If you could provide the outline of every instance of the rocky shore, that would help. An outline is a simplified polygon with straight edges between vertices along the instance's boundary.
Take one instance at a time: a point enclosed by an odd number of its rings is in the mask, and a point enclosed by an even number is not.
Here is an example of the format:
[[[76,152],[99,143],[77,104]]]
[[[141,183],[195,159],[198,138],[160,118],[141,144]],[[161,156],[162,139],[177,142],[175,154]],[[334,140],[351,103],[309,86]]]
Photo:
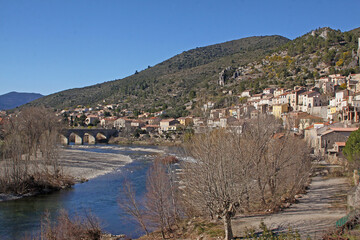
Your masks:
[[[60,152],[60,157],[59,161],[63,167],[63,172],[67,175],[74,177],[76,182],[81,182],[86,181],[91,179],[111,172],[131,162],[133,160],[128,156],[123,155],[116,153],[100,153],[81,150],[77,149],[67,148],[63,148]]]

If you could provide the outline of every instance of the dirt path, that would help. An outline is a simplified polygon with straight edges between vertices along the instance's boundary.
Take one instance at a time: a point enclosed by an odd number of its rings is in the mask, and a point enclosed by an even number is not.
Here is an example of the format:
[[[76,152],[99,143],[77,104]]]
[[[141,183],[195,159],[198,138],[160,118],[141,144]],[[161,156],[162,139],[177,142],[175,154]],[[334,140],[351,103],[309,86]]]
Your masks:
[[[257,229],[262,220],[270,229],[276,229],[279,231],[287,231],[290,225],[294,230],[297,229],[304,240],[308,235],[313,239],[320,239],[324,231],[335,225],[335,222],[346,214],[346,208],[344,204],[344,200],[350,187],[345,178],[333,178],[327,179],[323,177],[314,177],[310,186],[308,193],[302,197],[298,203],[293,205],[279,213],[269,215],[249,216],[246,217],[242,216],[236,217],[233,221],[233,228],[235,236],[242,236],[245,227],[252,227]]]

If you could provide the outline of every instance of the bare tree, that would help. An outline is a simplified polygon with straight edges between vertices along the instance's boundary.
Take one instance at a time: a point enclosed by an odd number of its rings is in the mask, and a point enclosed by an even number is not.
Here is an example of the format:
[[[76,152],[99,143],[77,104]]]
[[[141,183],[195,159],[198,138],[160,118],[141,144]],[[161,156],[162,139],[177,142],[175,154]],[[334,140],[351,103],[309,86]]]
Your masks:
[[[147,188],[146,199],[147,218],[155,227],[160,229],[163,238],[165,239],[165,232],[171,232],[172,227],[176,222],[178,217],[178,213],[176,209],[176,196],[175,192],[177,188],[174,179],[169,176],[171,176],[168,171],[165,163],[162,163],[160,159],[156,159],[150,168],[147,175],[146,190]]]
[[[85,217],[81,217],[77,215],[71,218],[65,209],[61,209],[58,215],[55,224],[51,219],[50,213],[46,212],[41,222],[41,231],[40,235],[39,240],[75,240],[80,239],[97,240],[101,239],[102,232],[98,218],[91,214],[87,213]]]
[[[231,218],[241,209],[249,209],[251,202],[263,209],[278,204],[280,199],[285,195],[292,196],[300,188],[308,176],[308,172],[310,168],[307,147],[304,141],[291,135],[283,129],[281,123],[271,116],[260,115],[258,119],[253,120],[245,125],[241,134],[229,129],[216,130],[195,136],[187,146],[188,151],[195,160],[183,164],[184,173],[182,178],[185,202],[193,209],[198,211],[193,214],[202,215],[207,212],[207,216],[223,218],[225,233],[225,240],[233,237],[231,225]]]
[[[59,134],[61,127],[60,121],[55,115],[53,111],[43,108],[33,108],[25,109],[9,118],[4,125],[3,133],[4,137],[3,151],[3,157],[5,160],[5,164],[0,174],[1,184],[1,190],[21,193],[34,182],[35,178],[40,177],[49,179],[42,179],[50,182],[60,177],[60,168],[58,162],[58,156],[57,154]]]
[[[225,239],[233,239],[231,223],[231,218],[235,215],[236,211],[239,206],[239,201],[244,193],[244,184],[246,181],[245,176],[241,174],[242,161],[237,161],[234,155],[234,148],[236,141],[232,141],[231,135],[224,130],[214,130],[214,131],[195,136],[192,141],[188,146],[188,148],[196,162],[185,163],[183,167],[184,171],[183,177],[184,189],[184,195],[187,204],[191,204],[194,209],[198,209],[199,213],[206,212],[213,217],[217,216],[223,219],[225,234]]]
[[[175,174],[170,163],[165,162],[160,158],[156,158],[147,173],[146,188],[145,200],[144,202],[137,200],[135,192],[131,184],[128,180],[125,180],[120,191],[120,197],[118,201],[119,206],[127,213],[133,217],[140,225],[147,235],[149,234],[149,228],[160,229],[163,238],[166,238],[166,233],[170,233],[172,231],[172,227],[176,224],[181,214],[178,205],[178,186]]]
[[[128,214],[135,218],[147,235],[149,235],[149,232],[146,225],[145,219],[146,213],[143,208],[143,207],[136,199],[136,194],[131,183],[126,179],[125,179],[123,183],[123,185],[120,191],[120,196],[118,200],[118,203],[121,208]]]

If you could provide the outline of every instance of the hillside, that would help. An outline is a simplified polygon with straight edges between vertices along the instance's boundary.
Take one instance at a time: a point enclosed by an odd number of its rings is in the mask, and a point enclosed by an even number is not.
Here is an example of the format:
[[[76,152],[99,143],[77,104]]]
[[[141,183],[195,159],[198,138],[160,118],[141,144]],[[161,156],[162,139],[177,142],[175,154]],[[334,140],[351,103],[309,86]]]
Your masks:
[[[346,76],[350,73],[359,73],[360,71],[357,53],[358,49],[358,39],[360,36],[360,28],[347,32],[343,32],[326,27],[314,30],[285,44],[272,53],[259,60],[237,68],[230,65],[228,68],[222,70],[229,76],[225,80],[223,90],[231,90],[237,92],[241,92],[246,89],[251,89],[256,93],[261,92],[264,88],[271,87],[280,87],[291,88],[297,85],[304,86],[309,86],[314,84],[315,79],[332,74],[338,73]],[[222,96],[216,98],[215,101],[225,101],[220,97],[225,97],[223,93]]]
[[[53,94],[34,101],[30,105],[43,105],[56,108],[66,108],[78,105],[87,105],[94,106],[98,103],[108,102],[109,103],[119,103],[122,108],[129,108],[133,110],[142,109],[153,111],[163,108],[168,108],[169,112],[176,111],[179,115],[183,109],[183,105],[196,95],[196,93],[205,90],[211,93],[217,89],[217,81],[219,77],[219,73],[222,69],[230,64],[238,66],[257,60],[270,53],[276,48],[289,41],[288,39],[280,36],[266,36],[262,37],[251,37],[194,49],[179,54],[161,63],[126,78],[78,89],[72,89]]]
[[[22,105],[32,101],[39,98],[43,97],[43,95],[35,93],[25,93],[12,92],[2,95],[0,95],[0,110],[6,110],[14,108]]]
[[[194,49],[186,51],[152,67],[125,78],[83,88],[69,90],[53,94],[34,101],[30,105],[43,105],[56,108],[70,108],[78,105],[95,106],[99,103],[105,103],[118,104],[118,109],[127,109],[136,112],[142,111],[154,112],[165,109],[169,117],[177,117],[191,113],[201,115],[200,107],[209,100],[214,102],[216,107],[226,107],[237,103],[242,100],[235,96],[246,89],[251,89],[256,93],[267,87],[282,87],[291,88],[296,85],[305,86],[313,84],[315,79],[329,74],[340,73],[344,75],[360,72],[357,59],[358,41],[360,34],[360,28],[345,32],[326,27],[314,30],[291,41],[285,37],[277,36],[251,37]],[[189,107],[187,111],[185,106]]]

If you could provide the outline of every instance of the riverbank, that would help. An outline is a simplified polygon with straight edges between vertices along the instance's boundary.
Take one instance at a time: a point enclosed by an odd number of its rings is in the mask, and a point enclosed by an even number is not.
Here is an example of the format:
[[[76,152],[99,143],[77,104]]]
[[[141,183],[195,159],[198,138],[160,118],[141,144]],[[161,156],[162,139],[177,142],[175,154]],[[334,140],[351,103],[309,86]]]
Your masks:
[[[128,156],[117,153],[101,153],[93,151],[86,151],[89,146],[70,146],[59,149],[59,158],[58,160],[61,167],[61,175],[75,183],[79,183],[84,182],[117,170],[127,164],[132,162],[132,159]],[[34,196],[40,194],[53,192],[61,189],[71,187],[72,184],[70,185],[64,181],[63,187],[61,184],[58,188],[35,189],[22,194],[0,193],[0,202],[5,201],[17,200],[21,198]],[[110,146],[103,146],[106,148]]]
[[[90,177],[89,172],[92,176],[99,175],[87,182],[80,184],[75,184],[72,188],[59,191],[48,194],[43,194],[12,201],[0,202],[0,239],[5,240],[10,240],[19,239],[27,233],[31,233],[38,232],[41,227],[40,223],[44,212],[47,211],[54,217],[60,209],[66,209],[71,216],[79,215],[84,217],[90,212],[99,218],[103,231],[116,235],[124,234],[134,239],[140,237],[142,233],[137,224],[129,220],[128,217],[118,205],[119,191],[125,179],[132,182],[138,197],[143,198],[146,191],[146,174],[154,159],[166,153],[174,153],[178,151],[177,148],[167,147],[145,146],[121,146],[102,144],[96,145],[71,145],[63,148],[73,157],[67,164],[76,165],[76,171],[84,177]],[[96,163],[88,163],[86,155],[91,154],[96,152],[97,160],[102,153],[102,157],[98,160],[102,163],[101,170]],[[123,155],[131,157],[131,162],[121,161]],[[85,168],[85,164],[91,169],[79,169],[81,166]],[[101,175],[96,174],[99,169],[101,172]],[[110,170],[110,172],[104,174],[106,170]],[[93,157],[90,161],[96,161]],[[73,163],[81,160],[81,163]],[[78,155],[82,158],[77,160]],[[120,156],[117,159],[115,155]],[[117,167],[123,165],[123,167]]]

